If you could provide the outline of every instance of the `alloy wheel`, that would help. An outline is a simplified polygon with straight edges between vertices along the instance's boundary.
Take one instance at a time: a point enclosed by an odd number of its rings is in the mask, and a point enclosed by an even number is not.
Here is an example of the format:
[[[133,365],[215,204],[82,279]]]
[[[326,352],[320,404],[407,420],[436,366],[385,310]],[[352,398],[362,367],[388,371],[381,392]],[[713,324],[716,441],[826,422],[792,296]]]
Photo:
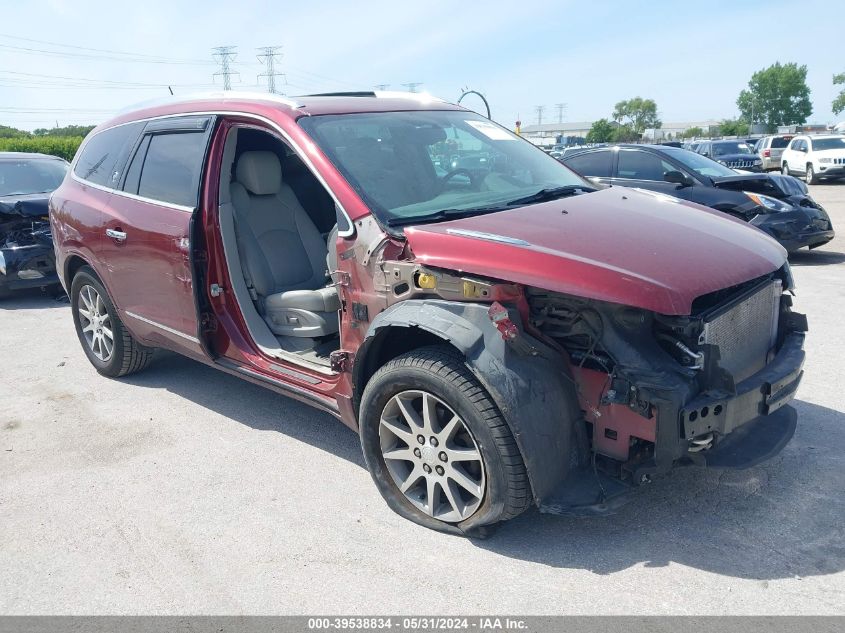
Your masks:
[[[812,165],[808,165],[806,169],[806,171],[805,180],[807,184],[813,184],[814,176],[814,171]]]
[[[380,446],[386,467],[399,490],[415,507],[432,517],[447,522],[459,522],[471,516],[481,504],[485,489],[485,471],[480,449],[465,423],[449,405],[431,393],[419,390],[406,390],[395,395],[387,402],[380,417],[379,432]]]
[[[85,285],[80,288],[77,300],[77,308],[82,333],[89,347],[95,356],[101,361],[106,362],[111,358],[114,348],[114,338],[111,318],[101,296],[95,288],[90,285]]]

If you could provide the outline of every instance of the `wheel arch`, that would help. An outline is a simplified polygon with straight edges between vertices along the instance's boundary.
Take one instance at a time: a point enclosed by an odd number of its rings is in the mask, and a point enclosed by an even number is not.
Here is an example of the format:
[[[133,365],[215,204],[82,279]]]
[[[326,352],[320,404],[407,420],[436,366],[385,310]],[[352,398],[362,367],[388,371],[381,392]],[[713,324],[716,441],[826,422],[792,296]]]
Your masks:
[[[81,256],[77,254],[70,254],[66,259],[64,263],[64,268],[62,278],[65,289],[69,293],[73,279],[76,274],[82,267],[86,266],[94,270],[90,263]]]
[[[568,474],[574,425],[581,415],[572,379],[561,356],[519,329],[522,338],[536,354],[517,351],[516,347],[505,342],[487,314],[488,305],[432,300],[409,300],[394,305],[375,317],[357,354],[353,369],[353,398],[357,415],[361,396],[368,380],[382,364],[410,350],[430,345],[446,344],[456,349],[465,359],[468,367],[490,395],[511,429],[527,469],[534,499],[538,503],[558,486]],[[516,309],[509,311],[511,319],[519,325],[521,320]]]

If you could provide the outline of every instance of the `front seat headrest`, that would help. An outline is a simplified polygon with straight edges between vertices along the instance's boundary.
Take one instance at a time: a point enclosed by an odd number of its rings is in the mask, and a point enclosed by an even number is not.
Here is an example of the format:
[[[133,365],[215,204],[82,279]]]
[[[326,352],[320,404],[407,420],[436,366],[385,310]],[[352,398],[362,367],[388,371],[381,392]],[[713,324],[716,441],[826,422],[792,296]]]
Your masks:
[[[246,151],[239,157],[236,168],[236,180],[254,195],[266,195],[278,193],[281,187],[282,176],[279,158],[273,151]]]

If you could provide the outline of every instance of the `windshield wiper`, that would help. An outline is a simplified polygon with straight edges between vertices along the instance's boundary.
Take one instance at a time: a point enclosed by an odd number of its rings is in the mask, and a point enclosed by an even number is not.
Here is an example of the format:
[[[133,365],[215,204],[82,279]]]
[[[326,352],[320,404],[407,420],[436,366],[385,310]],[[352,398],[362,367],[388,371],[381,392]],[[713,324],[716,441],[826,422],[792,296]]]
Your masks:
[[[466,217],[504,210],[508,206],[493,206],[489,207],[478,207],[466,209],[459,209],[453,208],[443,209],[427,214],[405,217],[396,217],[386,220],[386,224],[391,227],[406,226],[406,225],[427,223],[447,219],[458,219]]]
[[[559,187],[547,188],[542,189],[535,193],[525,197],[512,200],[507,203],[508,206],[524,205],[558,199],[581,193],[587,193],[596,191],[596,189],[582,185],[568,185]]]

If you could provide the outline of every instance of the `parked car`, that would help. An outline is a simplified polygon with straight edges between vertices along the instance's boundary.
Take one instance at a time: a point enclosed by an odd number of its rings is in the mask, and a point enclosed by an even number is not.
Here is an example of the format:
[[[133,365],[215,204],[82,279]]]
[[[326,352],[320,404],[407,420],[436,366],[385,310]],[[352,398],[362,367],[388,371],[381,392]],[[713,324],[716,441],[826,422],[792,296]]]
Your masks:
[[[720,140],[718,141],[706,141],[699,145],[696,150],[700,154],[714,160],[731,169],[753,172],[762,172],[762,161],[745,141],[729,140]]]
[[[781,169],[783,174],[802,174],[807,184],[816,184],[820,179],[829,177],[840,178],[845,176],[845,135],[826,135],[794,137],[789,145],[783,152],[781,158]]]
[[[722,164],[687,150],[648,145],[621,145],[566,156],[562,162],[582,175],[607,185],[635,187],[664,193],[722,211],[747,222],[769,234],[791,252],[803,247],[815,248],[829,242],[835,234],[828,214],[809,194],[805,185],[797,179],[777,174],[739,174]]]
[[[782,135],[772,135],[761,138],[756,144],[754,149],[762,161],[762,167],[763,171],[776,170],[781,171],[781,156],[784,150],[792,139],[793,135]]]
[[[47,288],[57,286],[59,282],[55,268],[55,257],[48,215],[48,196],[62,181],[68,168],[68,163],[60,158],[41,154],[10,152],[0,152],[0,297],[15,290],[36,287]]]
[[[550,512],[602,512],[612,508],[614,495],[685,462],[723,468],[755,462],[778,452],[794,433],[797,416],[789,404],[801,379],[806,318],[791,310],[792,279],[784,250],[767,235],[696,205],[638,190],[595,187],[529,143],[479,115],[426,96],[361,94],[296,97],[226,93],[201,98],[175,99],[119,115],[90,133],[50,206],[61,278],[70,295],[72,318],[83,350],[98,372],[115,378],[145,368],[155,347],[164,347],[328,411],[360,434],[365,462],[386,502],[400,515],[427,527],[465,535],[519,514],[533,503]],[[432,163],[448,139],[494,158],[482,166],[460,167],[437,177]]]

